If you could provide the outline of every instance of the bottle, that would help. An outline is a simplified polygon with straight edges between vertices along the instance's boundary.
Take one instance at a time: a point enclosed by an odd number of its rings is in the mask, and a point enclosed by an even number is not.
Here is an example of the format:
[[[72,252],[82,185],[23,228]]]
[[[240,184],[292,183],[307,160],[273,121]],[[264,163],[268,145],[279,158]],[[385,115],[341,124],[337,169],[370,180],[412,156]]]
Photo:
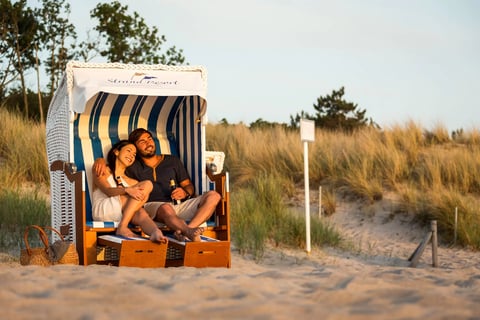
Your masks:
[[[177,188],[177,186],[175,181],[172,177],[170,180],[170,188],[172,192]],[[181,200],[179,199],[173,199],[172,197],[172,201],[174,205],[180,204]]]

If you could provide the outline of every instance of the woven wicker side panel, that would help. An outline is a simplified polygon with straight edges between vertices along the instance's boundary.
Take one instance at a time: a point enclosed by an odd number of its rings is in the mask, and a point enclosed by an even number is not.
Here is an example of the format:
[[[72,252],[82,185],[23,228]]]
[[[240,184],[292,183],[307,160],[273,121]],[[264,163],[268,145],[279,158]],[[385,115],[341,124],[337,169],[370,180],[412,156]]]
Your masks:
[[[46,141],[47,155],[49,166],[56,160],[60,160],[65,162],[69,162],[70,142],[70,120],[69,101],[65,77],[56,92],[49,107],[46,124]],[[51,226],[60,231],[60,226],[71,224],[69,235],[64,238],[75,242],[75,220],[74,215],[75,201],[74,184],[70,182],[62,171],[50,171],[51,205]],[[58,240],[58,236],[54,233],[53,240]]]
[[[69,181],[65,174],[61,171],[51,172],[51,205],[52,215],[51,219],[53,228],[60,230],[60,226],[71,225],[68,236],[64,236],[66,240],[69,240],[75,242],[76,238],[75,212],[75,195],[74,184]],[[54,240],[58,240],[58,236],[54,234]]]
[[[56,92],[49,107],[46,122],[46,140],[47,156],[49,165],[55,160],[69,161],[70,139],[70,120],[69,101],[66,89],[66,83],[64,79],[61,84],[60,88]]]

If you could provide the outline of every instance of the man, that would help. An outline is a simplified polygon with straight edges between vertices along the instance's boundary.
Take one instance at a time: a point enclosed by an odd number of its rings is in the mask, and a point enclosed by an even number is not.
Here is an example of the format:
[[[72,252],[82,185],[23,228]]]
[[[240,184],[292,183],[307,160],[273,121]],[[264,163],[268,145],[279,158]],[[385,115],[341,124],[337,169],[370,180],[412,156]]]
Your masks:
[[[137,147],[137,159],[126,171],[127,175],[139,181],[150,180],[153,184],[153,189],[145,206],[146,210],[154,220],[164,223],[175,232],[175,236],[179,239],[187,238],[193,241],[199,241],[203,230],[200,226],[211,217],[221,197],[216,191],[209,191],[196,197],[194,187],[185,168],[179,159],[173,155],[156,154],[156,149],[152,134],[147,129],[139,128],[130,133],[129,140]],[[97,158],[95,171],[99,174],[101,170],[101,160]],[[172,190],[171,185],[171,179],[177,188]],[[173,204],[175,200],[180,200],[180,204]]]

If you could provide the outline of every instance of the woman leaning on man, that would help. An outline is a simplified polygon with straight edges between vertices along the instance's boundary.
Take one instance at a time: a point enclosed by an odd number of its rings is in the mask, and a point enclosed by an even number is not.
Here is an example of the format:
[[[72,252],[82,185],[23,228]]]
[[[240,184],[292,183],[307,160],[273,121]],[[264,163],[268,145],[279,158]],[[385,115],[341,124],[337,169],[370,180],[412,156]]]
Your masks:
[[[122,140],[113,145],[107,156],[107,167],[105,173],[100,176],[93,174],[93,183],[94,181],[92,213],[93,220],[98,221],[112,221],[119,222],[116,233],[118,235],[130,237],[135,235],[128,227],[130,223],[140,226],[144,233],[148,234],[153,242],[166,242],[167,240],[161,231],[145,210],[143,206],[146,202],[153,187],[151,181],[138,181],[125,175],[125,169],[134,163],[136,155],[136,146],[127,140]]]

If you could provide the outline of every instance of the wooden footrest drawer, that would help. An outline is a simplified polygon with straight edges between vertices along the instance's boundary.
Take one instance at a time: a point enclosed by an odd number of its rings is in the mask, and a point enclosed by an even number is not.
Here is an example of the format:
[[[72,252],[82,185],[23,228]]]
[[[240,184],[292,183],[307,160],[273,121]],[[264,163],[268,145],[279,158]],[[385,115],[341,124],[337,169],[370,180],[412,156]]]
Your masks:
[[[119,260],[118,265],[121,266],[137,267],[150,268],[165,267],[167,248],[167,244],[161,243],[155,243],[147,239],[139,237],[137,238],[128,238],[112,235],[103,235],[98,237],[98,244],[100,245],[113,247],[117,249],[119,253]]]
[[[182,242],[170,237],[168,242],[169,250],[174,250],[180,253],[180,259],[170,260],[167,259],[166,266],[171,266],[206,267],[230,267],[230,241],[220,241],[215,239],[202,236],[202,241],[198,242],[192,242],[190,241]]]

